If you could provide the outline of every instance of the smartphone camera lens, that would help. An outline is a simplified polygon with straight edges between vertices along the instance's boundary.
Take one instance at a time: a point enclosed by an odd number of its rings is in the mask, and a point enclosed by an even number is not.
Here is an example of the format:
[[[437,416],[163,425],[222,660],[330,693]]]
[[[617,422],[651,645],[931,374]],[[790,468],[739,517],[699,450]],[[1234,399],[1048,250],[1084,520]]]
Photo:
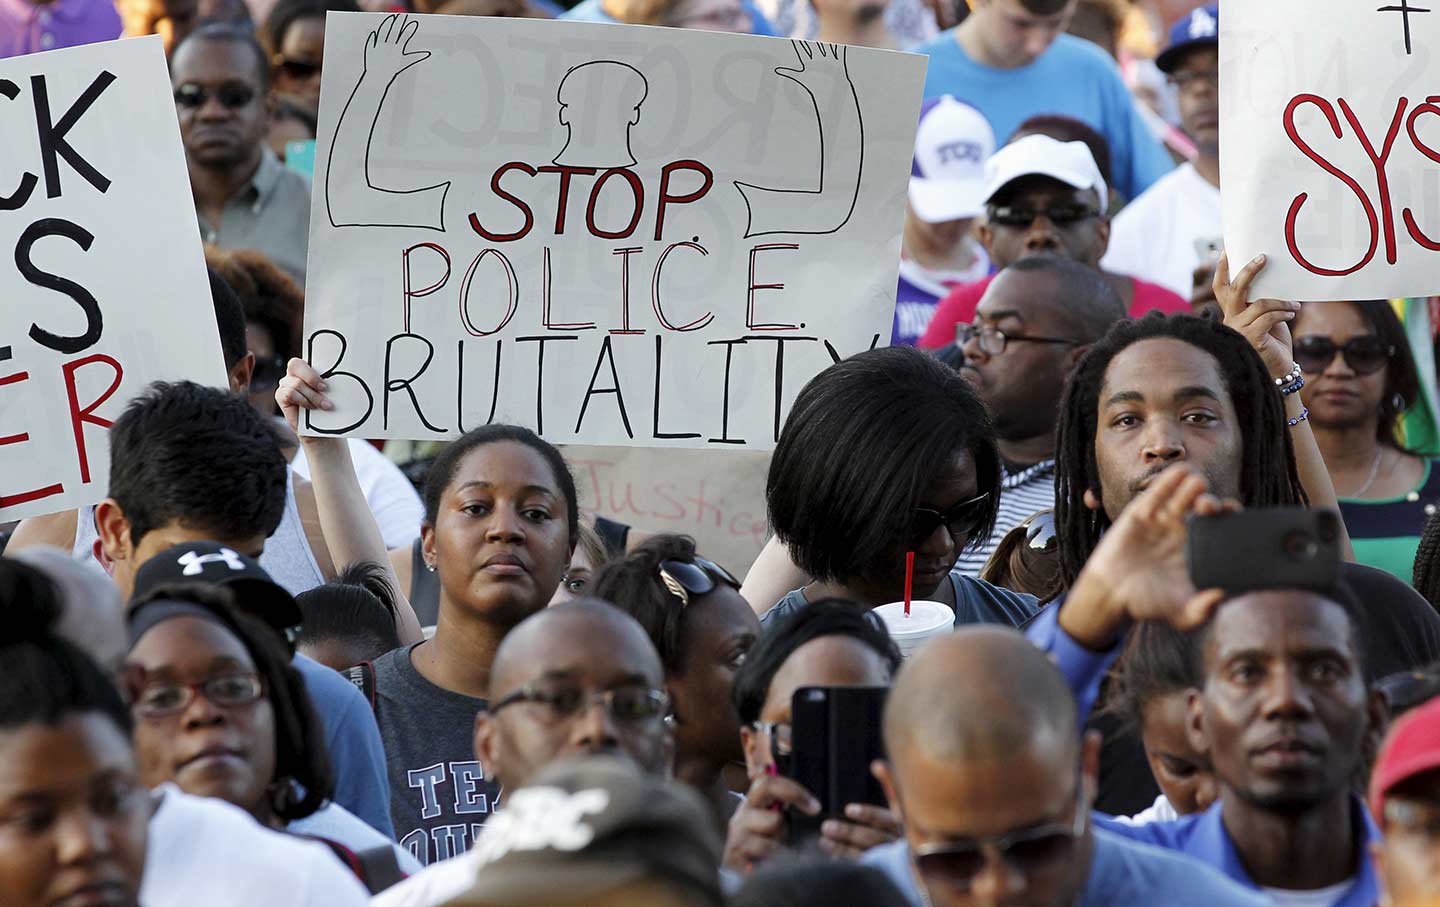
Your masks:
[[[1292,531],[1283,537],[1281,543],[1282,551],[1293,560],[1300,561],[1310,561],[1316,558],[1321,548],[1316,538],[1307,532],[1299,531]]]

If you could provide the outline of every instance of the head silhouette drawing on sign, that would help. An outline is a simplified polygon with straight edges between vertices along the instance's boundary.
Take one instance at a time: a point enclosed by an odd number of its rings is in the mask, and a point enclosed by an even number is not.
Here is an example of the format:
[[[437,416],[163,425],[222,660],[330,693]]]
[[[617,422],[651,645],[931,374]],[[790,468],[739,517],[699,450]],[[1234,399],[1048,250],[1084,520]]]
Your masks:
[[[596,61],[572,67],[566,74],[558,87],[559,122],[568,128],[566,144],[552,163],[558,166],[594,168],[600,170],[631,167],[637,162],[630,148],[630,129],[640,121],[640,108],[648,94],[648,82],[641,72],[628,64],[612,61]]]

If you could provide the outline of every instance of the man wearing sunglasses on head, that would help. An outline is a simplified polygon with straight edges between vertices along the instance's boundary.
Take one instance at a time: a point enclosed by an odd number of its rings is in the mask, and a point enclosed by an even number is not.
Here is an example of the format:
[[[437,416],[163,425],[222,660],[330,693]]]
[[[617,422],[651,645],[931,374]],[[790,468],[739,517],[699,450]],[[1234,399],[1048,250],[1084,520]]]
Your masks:
[[[172,86],[199,223],[205,241],[224,249],[256,249],[264,254],[304,286],[310,203],[308,186],[302,176],[285,168],[265,143],[275,104],[270,88],[270,60],[247,27],[215,23],[204,25],[188,35],[175,49],[171,58]]]
[[[1172,907],[1250,907],[1268,902],[1194,860],[1124,839],[1095,827],[1089,815],[1100,761],[1098,739],[1079,737],[1076,704],[1061,673],[1017,632],[994,627],[967,627],[932,642],[911,661],[892,689],[886,709],[884,731],[888,760],[875,768],[893,810],[904,822],[904,840],[872,850],[863,861],[883,868],[915,907],[1006,904],[1018,907],[1138,907],[1160,903]]]
[[[1030,134],[1011,142],[992,157],[986,166],[985,215],[976,231],[994,266],[1002,270],[1020,259],[1043,255],[1064,257],[1096,270],[1109,242],[1108,189],[1093,156],[1084,142],[1061,142],[1046,135]],[[941,301],[918,346],[938,350],[955,342],[957,326],[970,323],[993,277],[957,288]],[[1123,278],[1117,289],[1132,316],[1158,309],[1167,313],[1191,311],[1188,301],[1159,286],[1132,278]]]

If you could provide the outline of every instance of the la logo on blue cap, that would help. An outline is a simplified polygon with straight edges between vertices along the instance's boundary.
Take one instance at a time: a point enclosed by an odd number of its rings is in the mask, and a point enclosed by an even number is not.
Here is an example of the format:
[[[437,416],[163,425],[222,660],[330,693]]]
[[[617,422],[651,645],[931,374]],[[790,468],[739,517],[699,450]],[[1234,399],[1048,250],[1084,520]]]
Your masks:
[[[1195,39],[1213,37],[1217,36],[1218,30],[1218,20],[1208,9],[1201,7],[1192,12],[1189,22],[1189,37]]]

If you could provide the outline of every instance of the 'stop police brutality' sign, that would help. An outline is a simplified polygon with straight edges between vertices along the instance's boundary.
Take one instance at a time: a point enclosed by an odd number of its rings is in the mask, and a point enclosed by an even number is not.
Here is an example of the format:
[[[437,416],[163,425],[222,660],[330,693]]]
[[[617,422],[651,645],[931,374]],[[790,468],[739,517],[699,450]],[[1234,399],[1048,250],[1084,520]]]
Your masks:
[[[889,341],[895,296],[901,228],[925,63],[923,57],[835,45],[682,30],[533,20],[334,14],[328,18],[307,289],[306,356],[327,378],[336,410],[307,413],[306,432],[392,438],[448,438],[489,422],[523,423],[558,442],[697,447],[771,447],[794,396],[810,377],[839,359]]]

